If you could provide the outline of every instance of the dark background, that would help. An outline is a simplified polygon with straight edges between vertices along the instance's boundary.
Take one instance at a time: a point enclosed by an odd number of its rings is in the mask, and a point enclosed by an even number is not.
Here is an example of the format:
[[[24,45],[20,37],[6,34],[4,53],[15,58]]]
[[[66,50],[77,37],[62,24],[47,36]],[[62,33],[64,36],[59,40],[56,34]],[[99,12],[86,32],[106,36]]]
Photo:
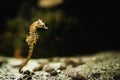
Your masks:
[[[117,16],[113,15],[110,15],[110,17],[108,13],[107,15],[103,16],[104,11],[103,11],[99,8],[93,10],[89,10],[85,7],[87,6],[81,6],[79,2],[79,1],[74,2],[71,0],[66,0],[66,1],[63,5],[59,6],[65,11],[65,14],[71,15],[78,19],[79,22],[74,26],[79,26],[77,27],[73,27],[68,30],[65,34],[64,36],[65,38],[62,44],[64,44],[64,45],[57,48],[61,48],[57,51],[59,51],[56,56],[66,56],[73,55],[84,54],[88,54],[102,51],[115,50],[119,51],[120,49],[120,41],[119,36],[120,38],[120,32],[119,27],[117,24]],[[15,0],[9,1],[11,0],[5,1],[6,0],[1,0],[0,3],[0,33],[2,34],[7,31],[6,21],[7,19],[14,18],[16,17],[19,11],[21,4],[25,1],[19,0]],[[28,0],[29,4],[35,5],[36,2],[33,0],[29,1]],[[89,16],[82,16],[84,15],[91,15]],[[96,12],[100,14],[95,14]],[[86,14],[81,14],[81,13],[85,13]],[[25,0],[26,2],[28,1],[26,0]],[[2,37],[1,35],[0,37]]]

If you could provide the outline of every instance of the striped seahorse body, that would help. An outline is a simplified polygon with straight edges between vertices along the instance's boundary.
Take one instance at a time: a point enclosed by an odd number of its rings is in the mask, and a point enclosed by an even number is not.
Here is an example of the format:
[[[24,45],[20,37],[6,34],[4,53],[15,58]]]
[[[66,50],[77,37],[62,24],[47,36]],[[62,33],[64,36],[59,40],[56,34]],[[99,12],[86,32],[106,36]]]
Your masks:
[[[31,25],[29,30],[29,34],[30,35],[26,36],[26,42],[28,43],[29,47],[28,55],[25,61],[25,62],[22,63],[19,69],[19,73],[22,73],[23,72],[22,69],[28,62],[30,59],[32,55],[34,48],[35,43],[36,44],[38,39],[37,28],[42,28],[47,29],[47,28],[43,22],[42,23],[42,19],[41,21],[40,19],[36,21],[32,24]]]

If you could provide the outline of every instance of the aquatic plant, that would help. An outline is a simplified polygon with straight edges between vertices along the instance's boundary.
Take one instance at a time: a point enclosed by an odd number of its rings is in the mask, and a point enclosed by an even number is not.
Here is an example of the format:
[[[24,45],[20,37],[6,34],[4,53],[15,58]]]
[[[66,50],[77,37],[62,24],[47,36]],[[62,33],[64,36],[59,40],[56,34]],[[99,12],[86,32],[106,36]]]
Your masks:
[[[26,36],[26,41],[29,46],[29,49],[28,54],[26,59],[21,65],[19,69],[19,73],[23,73],[22,68],[27,64],[31,57],[34,49],[34,45],[36,44],[38,39],[37,28],[41,28],[48,29],[48,27],[46,27],[44,22],[42,20],[38,19],[38,20],[32,23],[29,29],[29,34],[30,35]]]

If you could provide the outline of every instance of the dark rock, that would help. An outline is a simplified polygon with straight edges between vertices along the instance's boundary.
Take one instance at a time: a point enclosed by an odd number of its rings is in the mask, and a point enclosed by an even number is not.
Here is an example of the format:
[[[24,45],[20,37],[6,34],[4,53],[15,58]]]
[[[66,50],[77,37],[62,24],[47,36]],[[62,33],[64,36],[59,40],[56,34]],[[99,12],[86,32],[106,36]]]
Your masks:
[[[51,71],[49,72],[51,76],[56,76],[58,74],[56,70]]]
[[[101,75],[101,73],[93,73],[91,76],[94,78],[99,78]]]
[[[113,78],[115,80],[120,80],[120,74],[115,74]]]
[[[24,71],[23,74],[31,75],[29,74],[32,73],[28,70]]]

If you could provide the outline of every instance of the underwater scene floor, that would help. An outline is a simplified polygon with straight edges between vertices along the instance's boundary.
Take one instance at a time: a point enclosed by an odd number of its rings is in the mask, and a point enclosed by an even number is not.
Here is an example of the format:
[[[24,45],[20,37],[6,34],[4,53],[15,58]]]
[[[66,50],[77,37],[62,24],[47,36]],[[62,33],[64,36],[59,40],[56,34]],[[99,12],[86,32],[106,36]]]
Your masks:
[[[103,52],[97,53],[93,55],[80,56],[66,57],[61,57],[45,58],[35,59],[31,59],[26,66],[23,67],[23,73],[21,74],[20,75],[19,70],[20,64],[25,60],[23,59],[17,59],[10,57],[6,57],[0,56],[0,80],[120,80],[120,54],[119,52],[115,52],[107,51],[108,52]]]

